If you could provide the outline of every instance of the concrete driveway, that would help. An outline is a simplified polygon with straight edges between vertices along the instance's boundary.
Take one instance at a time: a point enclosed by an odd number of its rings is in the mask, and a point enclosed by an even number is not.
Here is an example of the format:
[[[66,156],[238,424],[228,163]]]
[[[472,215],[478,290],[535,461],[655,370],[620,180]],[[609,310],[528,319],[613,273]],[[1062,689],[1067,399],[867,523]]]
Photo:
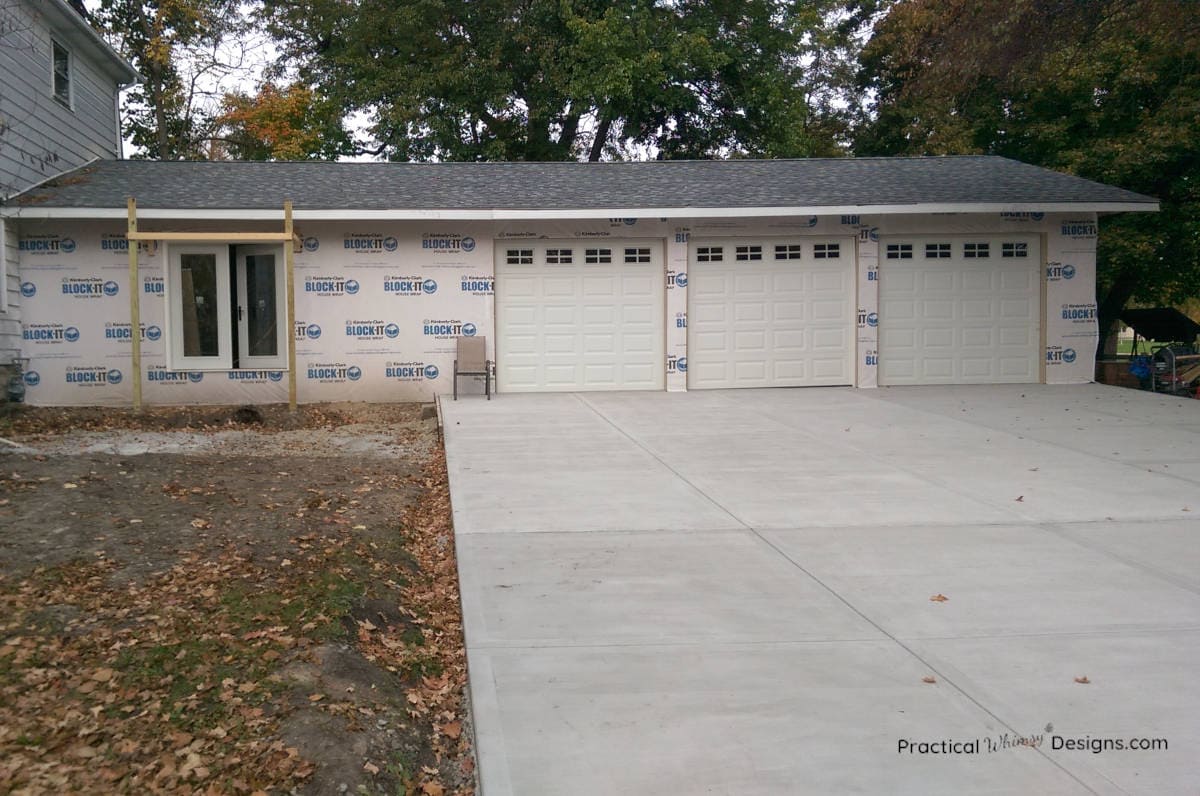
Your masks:
[[[1089,793],[1196,793],[1200,768],[1200,403],[1101,386],[1026,386],[773,390],[476,397],[443,406],[482,794]],[[1167,749],[1120,750],[1134,739],[1165,739]]]

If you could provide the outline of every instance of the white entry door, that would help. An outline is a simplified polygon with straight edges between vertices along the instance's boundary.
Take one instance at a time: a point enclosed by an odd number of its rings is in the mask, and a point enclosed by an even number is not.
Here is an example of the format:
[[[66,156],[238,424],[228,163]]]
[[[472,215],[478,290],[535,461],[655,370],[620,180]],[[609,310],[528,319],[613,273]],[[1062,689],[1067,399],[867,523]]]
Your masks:
[[[854,242],[847,238],[797,238],[756,240],[736,239],[697,241],[691,247],[688,280],[688,309],[687,388],[775,387],[848,385],[853,384],[854,316]]]
[[[496,351],[497,390],[519,392],[665,389],[665,279],[661,241],[562,241],[497,242],[495,294],[497,340]]]
[[[1001,383],[1026,383],[1039,381],[1041,259],[1036,236],[925,236],[884,239],[880,244],[879,379],[881,385]]]
[[[283,268],[283,252],[279,245],[238,246],[236,253],[238,336],[238,367],[250,369],[269,369],[286,367],[287,358],[285,274]]]

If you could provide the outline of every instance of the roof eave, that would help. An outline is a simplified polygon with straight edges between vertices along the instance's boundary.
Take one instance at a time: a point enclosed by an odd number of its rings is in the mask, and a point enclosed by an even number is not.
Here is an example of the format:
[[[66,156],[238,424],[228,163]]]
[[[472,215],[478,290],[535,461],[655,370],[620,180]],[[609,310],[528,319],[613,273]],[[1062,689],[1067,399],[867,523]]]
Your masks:
[[[54,0],[48,7],[57,13],[58,18],[73,28],[77,36],[81,37],[105,59],[106,71],[119,82],[122,88],[130,86],[140,81],[141,77],[137,70],[106,41],[95,28],[64,0]]]
[[[950,203],[924,203],[884,205],[788,206],[754,207],[654,207],[569,208],[394,208],[390,209],[316,208],[296,208],[294,218],[298,221],[405,221],[410,220],[505,221],[560,220],[610,218],[727,218],[848,215],[987,214],[1000,213],[1091,213],[1158,212],[1159,202],[1111,201],[1104,202]],[[138,208],[138,218],[150,220],[231,220],[254,221],[282,219],[282,202],[280,208]],[[10,205],[0,207],[0,216],[29,219],[126,219],[127,208],[50,207],[34,205]]]

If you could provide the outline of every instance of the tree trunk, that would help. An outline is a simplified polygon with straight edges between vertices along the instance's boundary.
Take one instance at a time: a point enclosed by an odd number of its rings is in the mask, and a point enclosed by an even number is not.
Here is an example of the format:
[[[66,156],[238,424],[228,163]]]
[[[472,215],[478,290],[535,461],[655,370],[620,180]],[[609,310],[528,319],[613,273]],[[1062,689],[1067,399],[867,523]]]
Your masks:
[[[598,162],[603,154],[603,150],[608,138],[611,128],[613,122],[611,117],[605,112],[600,118],[588,157],[589,162]]]
[[[1097,310],[1099,333],[1097,357],[1112,356],[1116,353],[1117,337],[1117,323],[1122,312],[1139,283],[1140,275],[1132,270],[1127,270],[1120,273],[1100,303]]]

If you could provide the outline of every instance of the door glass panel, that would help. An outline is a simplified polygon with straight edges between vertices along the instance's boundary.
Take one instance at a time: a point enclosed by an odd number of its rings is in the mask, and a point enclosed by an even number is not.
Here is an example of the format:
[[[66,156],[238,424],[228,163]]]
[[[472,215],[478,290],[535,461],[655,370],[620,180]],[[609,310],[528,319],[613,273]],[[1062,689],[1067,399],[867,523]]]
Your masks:
[[[181,283],[180,293],[184,356],[193,357],[219,356],[217,265],[216,255],[203,253],[182,253],[180,261]]]
[[[246,330],[248,337],[248,352],[250,356],[277,356],[278,350],[275,256],[270,254],[246,255]]]

